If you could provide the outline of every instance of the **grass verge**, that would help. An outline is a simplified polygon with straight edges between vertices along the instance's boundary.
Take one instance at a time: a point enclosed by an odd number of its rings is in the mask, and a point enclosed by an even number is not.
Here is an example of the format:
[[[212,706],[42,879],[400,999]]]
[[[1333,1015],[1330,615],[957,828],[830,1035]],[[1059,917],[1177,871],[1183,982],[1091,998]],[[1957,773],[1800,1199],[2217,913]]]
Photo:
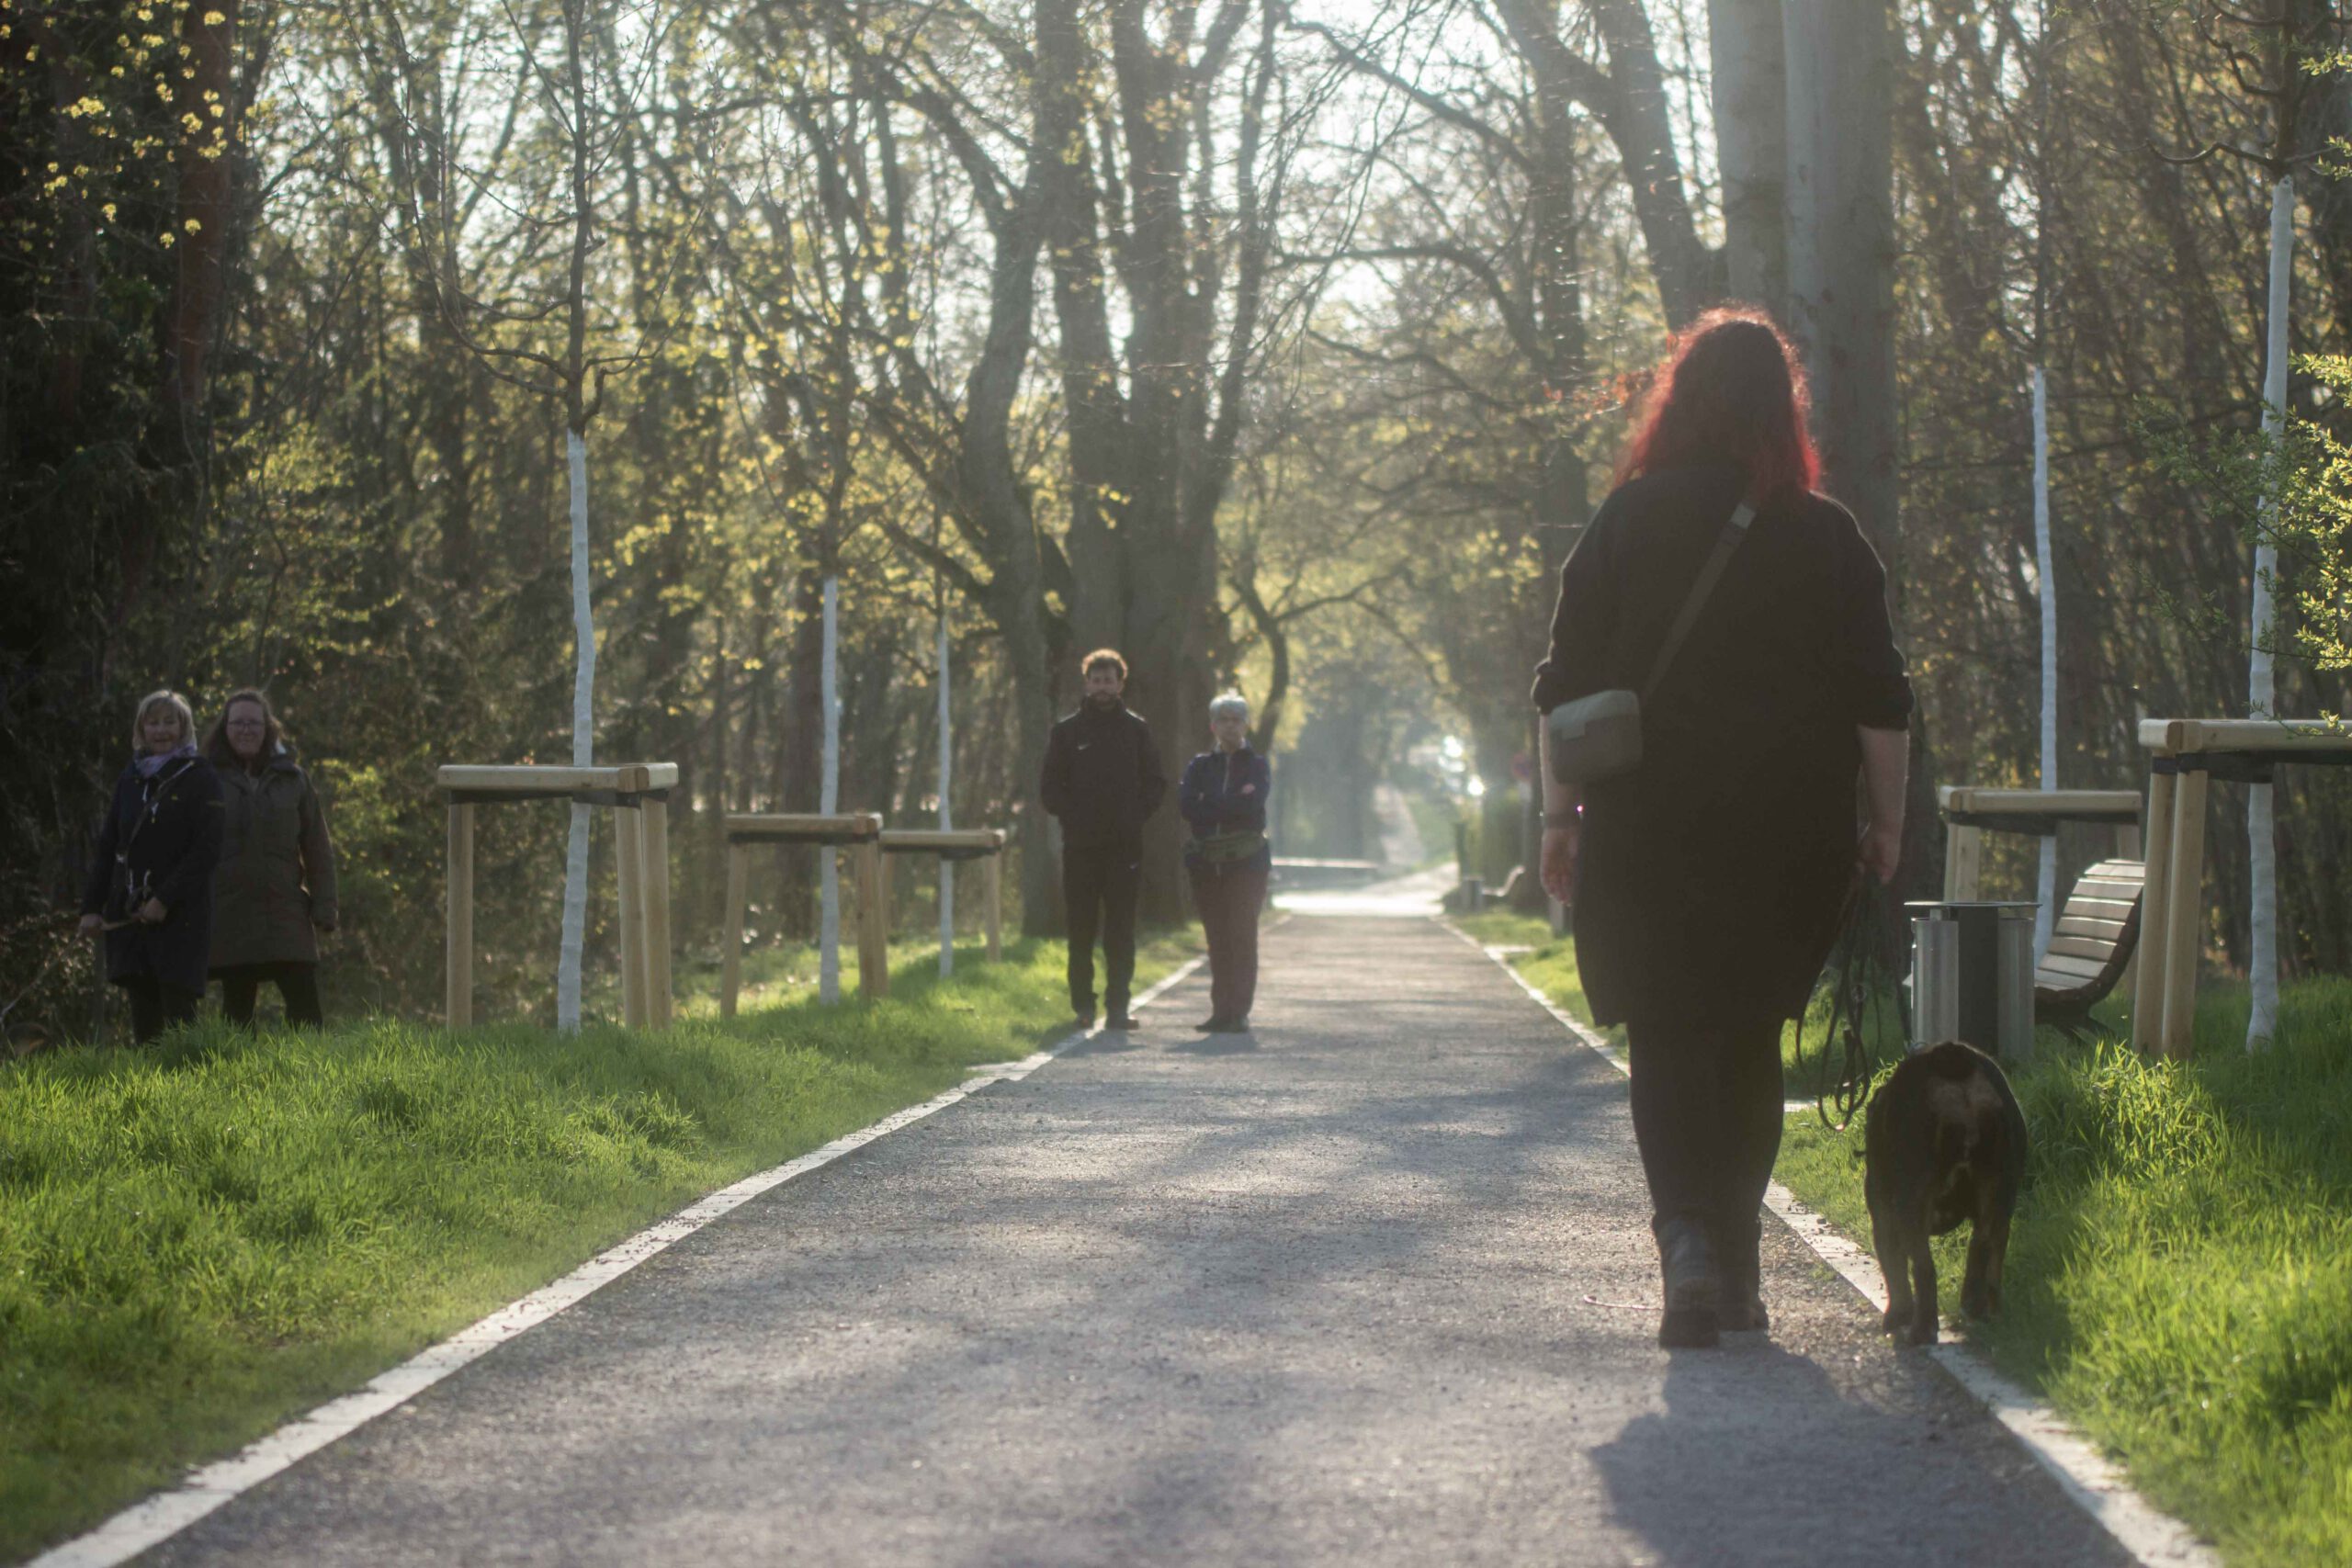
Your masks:
[[[1024,940],[996,965],[960,952],[954,980],[937,979],[935,949],[910,943],[887,1002],[824,1007],[807,995],[722,1022],[697,1016],[658,1034],[594,1027],[569,1040],[521,1024],[448,1032],[380,1018],[314,1033],[246,1035],[209,1022],[152,1050],[59,1051],[0,1068],[0,1561],[17,1561],[386,1368],[699,1196],[954,1086],[972,1065],[1023,1056],[1068,1030],[1060,944]],[[1194,949],[1187,936],[1148,943],[1138,964],[1138,984],[1159,977]]]
[[[2217,1542],[2232,1564],[2352,1562],[2352,980],[2330,977],[2286,988],[2280,1044],[2259,1057],[2245,1054],[2245,990],[2211,983],[2200,991],[2196,1055],[2183,1064],[2147,1063],[2128,1050],[2128,1016],[2118,1004],[2102,1011],[2103,1038],[2078,1046],[2043,1030],[2034,1062],[2011,1072],[2034,1137],[2033,1159],[2010,1249],[2004,1312],[1967,1335],[2005,1373],[2040,1393],[2122,1463],[2143,1494]],[[1792,1115],[1776,1175],[1802,1200],[1867,1247],[1860,1125],[1831,1132],[1810,1110]],[[1484,915],[1460,923],[1488,945],[1529,945],[1513,962],[1558,1005],[1585,1017],[1570,944],[1553,941],[1542,922]],[[1938,1243],[1945,1313],[1957,1314],[1965,1235]],[[1791,1077],[1792,1098],[1810,1093],[1810,1078]]]

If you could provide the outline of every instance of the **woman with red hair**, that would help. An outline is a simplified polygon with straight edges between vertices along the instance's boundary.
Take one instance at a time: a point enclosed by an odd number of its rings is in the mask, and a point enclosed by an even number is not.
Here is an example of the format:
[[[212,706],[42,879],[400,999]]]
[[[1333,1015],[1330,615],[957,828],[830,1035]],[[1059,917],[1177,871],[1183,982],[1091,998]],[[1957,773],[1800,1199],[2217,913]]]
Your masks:
[[[1571,906],[1580,977],[1597,1022],[1628,1027],[1633,1122],[1650,1191],[1666,1290],[1661,1345],[1712,1346],[1721,1330],[1766,1327],[1758,1284],[1759,1207],[1778,1150],[1783,1111],[1780,1047],[1782,1021],[1802,1012],[1832,941],[1846,888],[1858,863],[1883,881],[1893,877],[1899,846],[1910,690],[1886,612],[1884,570],[1849,512],[1813,490],[1819,466],[1805,430],[1806,388],[1792,346],[1760,311],[1727,308],[1688,328],[1657,373],[1613,490],[1565,563],[1549,649],[1532,694],[1540,710],[1653,678],[1641,701],[1642,760],[1632,771],[1578,786],[1546,774],[1542,874],[1547,889]],[[1662,673],[1651,674],[1686,604],[1699,608]],[[1694,600],[1694,584],[1721,551],[1713,589]],[[1857,835],[1857,772],[1863,777],[1867,821]]]

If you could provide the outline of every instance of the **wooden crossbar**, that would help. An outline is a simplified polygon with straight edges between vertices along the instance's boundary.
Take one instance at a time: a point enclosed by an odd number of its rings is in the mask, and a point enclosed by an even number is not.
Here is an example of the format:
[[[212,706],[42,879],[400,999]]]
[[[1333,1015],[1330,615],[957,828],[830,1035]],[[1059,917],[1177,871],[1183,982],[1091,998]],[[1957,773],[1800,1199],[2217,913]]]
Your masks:
[[[2134,790],[2090,789],[2039,789],[1948,785],[1939,789],[1939,804],[1946,814],[1997,814],[2005,816],[2046,816],[2061,819],[2109,820],[2119,813],[2137,818],[2142,799]]]
[[[2141,853],[2140,797],[2136,791],[2095,789],[2041,790],[1983,786],[1947,785],[1938,788],[1939,805],[1947,820],[1944,897],[1947,901],[1971,901],[1980,897],[1984,833],[1987,831],[2052,832],[2060,822],[2114,827],[2114,854],[2120,859],[2137,859]]]
[[[874,813],[799,814],[768,813],[729,813],[724,819],[725,834],[730,843],[822,844],[847,844],[877,839],[882,834],[882,817]]]
[[[2138,740],[2143,749],[2173,755],[2204,752],[2292,752],[2352,754],[2352,727],[2322,719],[2144,719],[2138,726]]]
[[[671,1022],[673,992],[666,792],[676,786],[680,771],[675,763],[659,762],[601,766],[447,764],[436,768],[435,782],[447,796],[447,836],[445,1014],[451,1029],[471,1025],[475,919],[475,814],[481,806],[590,795],[616,811],[616,895],[620,912],[623,1018],[628,1027],[663,1028]]]
[[[995,854],[1002,850],[1006,839],[1002,829],[885,829],[880,834],[881,848],[885,853],[926,853],[950,855]]]
[[[502,794],[526,797],[580,792],[632,795],[676,787],[680,770],[674,762],[582,767],[563,765],[441,765],[436,771],[436,783],[443,790],[480,795]]]

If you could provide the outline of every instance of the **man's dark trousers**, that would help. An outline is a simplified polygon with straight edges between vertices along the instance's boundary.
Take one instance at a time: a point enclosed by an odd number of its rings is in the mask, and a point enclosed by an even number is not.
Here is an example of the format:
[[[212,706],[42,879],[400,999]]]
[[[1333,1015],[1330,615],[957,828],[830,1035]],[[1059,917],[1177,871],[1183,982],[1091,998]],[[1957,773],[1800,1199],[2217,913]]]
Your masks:
[[[1068,976],[1072,1009],[1077,1015],[1091,1015],[1095,1006],[1093,949],[1099,932],[1105,958],[1104,1013],[1114,1019],[1127,1012],[1135,965],[1135,919],[1140,876],[1141,844],[1065,845],[1063,860],[1063,884],[1068,914],[1069,943]]]

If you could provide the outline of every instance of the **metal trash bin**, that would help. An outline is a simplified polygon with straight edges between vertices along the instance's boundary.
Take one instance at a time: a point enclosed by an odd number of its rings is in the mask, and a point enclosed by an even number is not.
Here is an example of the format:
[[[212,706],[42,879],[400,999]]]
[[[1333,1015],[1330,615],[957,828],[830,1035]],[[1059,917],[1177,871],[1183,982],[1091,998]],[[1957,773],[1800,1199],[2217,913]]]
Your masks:
[[[1911,1046],[1914,1050],[1949,1040],[1961,1040],[2003,1060],[2017,1062],[2030,1058],[2033,1044],[2034,931],[2037,902],[2024,901],[1915,901],[1905,904],[1912,919]]]

